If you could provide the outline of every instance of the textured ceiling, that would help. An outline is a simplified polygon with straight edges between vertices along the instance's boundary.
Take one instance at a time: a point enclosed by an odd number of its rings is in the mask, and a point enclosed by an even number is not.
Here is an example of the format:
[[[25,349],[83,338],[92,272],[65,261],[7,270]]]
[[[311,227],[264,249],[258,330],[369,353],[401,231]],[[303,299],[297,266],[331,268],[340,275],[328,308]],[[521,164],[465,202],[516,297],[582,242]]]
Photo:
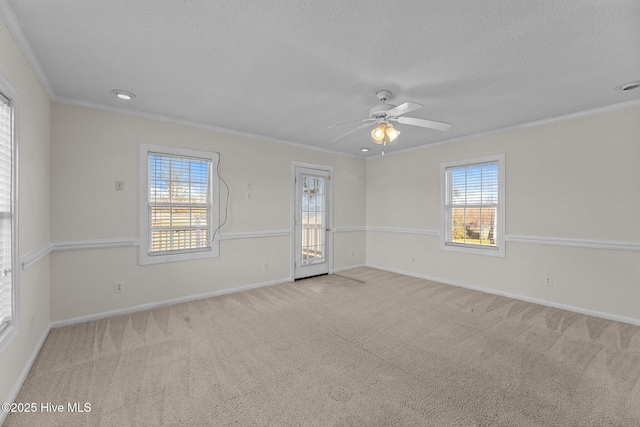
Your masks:
[[[625,92],[613,89],[619,84],[640,79],[640,4],[639,0],[543,1],[484,0],[330,1],[282,0],[267,2],[251,0],[0,0],[8,4],[57,99],[120,107],[358,155],[360,147],[371,147],[370,156],[381,152],[363,129],[335,143],[330,141],[359,124],[328,129],[328,125],[367,117],[369,108],[378,102],[374,92],[384,88],[394,93],[390,102],[396,105],[409,100],[426,106],[408,116],[453,123],[452,129],[446,132],[397,125],[402,132],[393,151],[639,99],[640,89]],[[109,93],[115,88],[133,91],[138,97],[127,103]]]

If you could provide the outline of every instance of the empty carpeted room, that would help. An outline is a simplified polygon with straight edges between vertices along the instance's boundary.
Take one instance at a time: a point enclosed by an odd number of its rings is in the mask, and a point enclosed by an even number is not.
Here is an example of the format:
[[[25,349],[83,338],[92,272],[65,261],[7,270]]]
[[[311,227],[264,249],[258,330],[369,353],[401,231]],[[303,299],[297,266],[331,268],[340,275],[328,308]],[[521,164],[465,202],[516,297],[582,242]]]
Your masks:
[[[449,1],[282,1],[274,2],[183,0],[0,0],[0,404],[0,426],[640,426],[640,205],[640,2],[627,0],[613,2]]]

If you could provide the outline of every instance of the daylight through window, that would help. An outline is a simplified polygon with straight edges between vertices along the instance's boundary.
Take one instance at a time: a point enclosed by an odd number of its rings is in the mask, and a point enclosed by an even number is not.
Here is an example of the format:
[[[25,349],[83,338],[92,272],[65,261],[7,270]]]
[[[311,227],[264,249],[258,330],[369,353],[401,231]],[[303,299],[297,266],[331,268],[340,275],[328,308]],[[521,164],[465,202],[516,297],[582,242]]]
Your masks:
[[[153,255],[207,250],[211,248],[212,219],[211,188],[212,160],[149,153],[149,254]]]
[[[486,161],[445,165],[444,169],[445,195],[444,205],[445,225],[444,230],[446,246],[496,250],[501,246],[503,228],[501,190],[502,183],[500,159]]]
[[[13,312],[15,292],[13,280],[14,274],[12,270],[14,237],[13,232],[13,208],[14,174],[13,167],[14,161],[13,108],[10,100],[0,93],[0,344],[6,338],[13,321],[15,313]]]

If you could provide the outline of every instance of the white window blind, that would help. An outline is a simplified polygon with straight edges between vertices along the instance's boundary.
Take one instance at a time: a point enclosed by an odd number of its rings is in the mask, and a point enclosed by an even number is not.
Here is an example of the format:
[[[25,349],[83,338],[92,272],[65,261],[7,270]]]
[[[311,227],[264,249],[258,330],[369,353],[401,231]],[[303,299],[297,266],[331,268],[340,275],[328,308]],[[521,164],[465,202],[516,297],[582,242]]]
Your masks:
[[[13,236],[12,229],[13,214],[12,198],[13,182],[13,109],[9,99],[0,93],[0,334],[11,325],[13,312],[12,259]]]
[[[446,189],[445,202],[446,226],[446,244],[497,249],[501,225],[499,211],[500,200],[499,179],[499,161],[446,167],[445,172]]]
[[[211,159],[203,159],[157,153],[149,153],[148,161],[149,169],[148,207],[149,221],[149,255],[162,255],[211,250],[212,218],[211,184],[212,164]]]

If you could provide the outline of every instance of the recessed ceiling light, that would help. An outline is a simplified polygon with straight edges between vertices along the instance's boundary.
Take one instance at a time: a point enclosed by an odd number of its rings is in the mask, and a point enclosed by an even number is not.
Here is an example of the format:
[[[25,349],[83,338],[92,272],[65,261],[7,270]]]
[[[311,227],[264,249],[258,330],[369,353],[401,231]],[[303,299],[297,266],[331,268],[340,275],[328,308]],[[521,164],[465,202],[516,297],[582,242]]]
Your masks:
[[[125,100],[130,100],[136,97],[136,95],[131,92],[124,90],[116,89],[111,91],[111,93],[115,94],[118,98]]]
[[[365,147],[363,147],[359,149],[363,152],[368,152],[369,150],[369,148]]]
[[[639,87],[640,87],[640,81],[634,81],[636,82],[631,82],[620,85],[615,88],[618,90],[627,91],[635,89]]]

